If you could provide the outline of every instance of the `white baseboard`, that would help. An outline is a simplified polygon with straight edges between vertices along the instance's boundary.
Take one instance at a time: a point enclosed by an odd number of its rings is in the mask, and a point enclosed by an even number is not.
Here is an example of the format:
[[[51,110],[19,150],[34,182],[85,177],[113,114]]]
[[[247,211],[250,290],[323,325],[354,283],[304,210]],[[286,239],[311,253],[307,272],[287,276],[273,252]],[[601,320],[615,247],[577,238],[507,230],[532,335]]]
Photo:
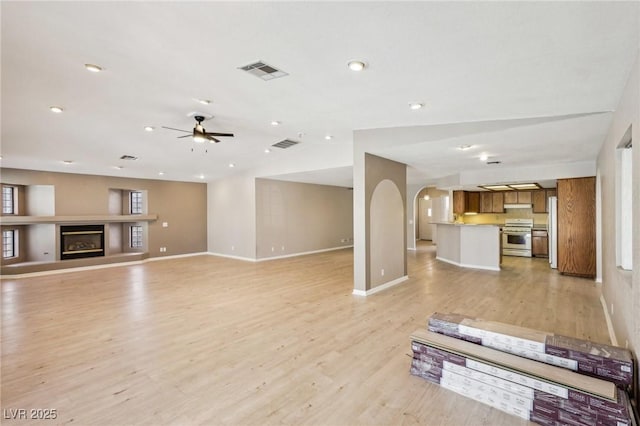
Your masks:
[[[190,257],[203,255],[207,255],[209,253],[207,252],[199,252],[195,253],[191,253],[175,255],[166,256],[162,256],[150,258],[145,259],[145,261],[157,261],[170,259],[174,259]]]
[[[465,268],[476,269],[495,271],[499,271],[502,270],[498,267],[492,267],[480,265],[464,264],[460,263],[447,259],[442,258],[437,256],[436,259],[442,261],[446,263],[452,264],[456,266]]]
[[[342,246],[330,248],[311,251],[295,253],[284,255],[262,258],[252,258],[232,255],[213,252],[208,252],[207,254],[215,256],[239,260],[254,262],[261,262],[282,259],[301,256],[339,250],[347,248],[352,248],[353,244],[348,246]]]
[[[276,256],[256,259],[255,261],[260,262],[281,259],[295,257],[326,252],[339,250],[353,247],[353,245],[346,246],[342,246],[330,248],[311,251],[295,253],[291,254]]]
[[[369,290],[362,290],[354,289],[352,294],[358,296],[368,296],[384,290],[396,285],[409,279],[406,275],[381,285],[375,287]]]
[[[257,260],[253,258],[251,258],[239,256],[225,254],[213,252],[207,252],[208,255],[219,257],[227,258],[237,260],[247,261],[252,262],[256,262]]]
[[[176,255],[156,257],[133,261],[118,262],[87,266],[83,266],[60,269],[57,269],[20,274],[10,275],[2,275],[2,279],[7,279],[26,278],[51,275],[73,272],[96,270],[108,268],[137,265],[142,264],[147,262],[165,260],[180,258],[203,255],[208,254],[205,252],[200,252],[196,253],[192,253]]]
[[[609,311],[607,307],[607,303],[602,293],[600,296],[600,300],[604,313],[611,342],[611,345],[618,346],[617,338],[616,337]]]

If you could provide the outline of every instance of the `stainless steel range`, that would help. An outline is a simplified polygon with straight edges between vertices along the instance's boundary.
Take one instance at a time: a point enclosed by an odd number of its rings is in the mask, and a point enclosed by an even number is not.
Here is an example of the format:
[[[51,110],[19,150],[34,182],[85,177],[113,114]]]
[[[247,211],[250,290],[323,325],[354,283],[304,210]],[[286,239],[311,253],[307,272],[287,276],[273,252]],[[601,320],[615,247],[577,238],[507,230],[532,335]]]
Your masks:
[[[503,255],[514,256],[531,257],[531,232],[533,225],[533,219],[507,219],[502,231],[502,237]]]

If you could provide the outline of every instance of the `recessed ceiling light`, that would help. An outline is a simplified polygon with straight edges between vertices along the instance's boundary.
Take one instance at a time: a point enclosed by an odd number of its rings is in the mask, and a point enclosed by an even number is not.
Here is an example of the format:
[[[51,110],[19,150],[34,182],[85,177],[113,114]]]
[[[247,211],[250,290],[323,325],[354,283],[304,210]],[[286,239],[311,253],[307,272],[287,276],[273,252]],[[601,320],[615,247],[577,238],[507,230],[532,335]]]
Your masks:
[[[228,167],[229,166],[231,168],[235,167],[235,164],[233,163],[229,163]]]
[[[122,166],[114,166],[115,169],[121,170],[125,167]]]
[[[326,135],[325,138],[325,140],[329,140],[333,139],[333,136],[331,135]]]
[[[73,163],[73,161],[71,160],[63,160],[63,162],[65,165],[69,165]]]
[[[200,179],[204,179],[206,177],[204,175],[200,175],[199,177]]]
[[[364,61],[354,60],[347,63],[350,70],[355,71],[361,71],[365,69],[367,65]]]
[[[471,149],[472,147],[472,145],[460,145],[462,146],[458,146],[457,149],[461,151],[465,151]]]
[[[523,183],[519,184],[509,184],[508,186],[512,187],[511,188],[520,190],[527,189],[541,189],[541,187],[536,183]]]
[[[269,153],[272,151],[268,148],[267,148],[263,151],[268,154]]]
[[[303,138],[305,135],[305,133],[304,132],[300,132],[297,134],[299,138]]]
[[[97,73],[102,71],[102,67],[99,66],[94,64],[85,64],[85,67],[88,71]]]
[[[409,105],[410,109],[414,110],[418,110],[424,107],[424,104],[422,103],[409,103]]]
[[[148,132],[150,132],[154,131],[155,128],[151,126],[148,126],[144,127],[144,130]]]
[[[507,191],[512,190],[514,189],[506,185],[480,185],[479,187],[492,191]]]
[[[481,154],[479,158],[481,162],[482,161],[487,161],[488,157],[489,156],[485,153],[484,153],[482,154]]]
[[[63,112],[63,108],[58,106],[50,106],[50,111],[54,112],[55,113],[61,113]]]
[[[211,100],[205,99],[196,99],[198,103],[205,105],[209,105],[211,102]]]
[[[282,123],[279,121],[273,120],[275,121],[271,121],[271,125],[274,126],[278,126]]]
[[[163,176],[165,173],[162,171],[161,170],[158,174],[161,176]]]

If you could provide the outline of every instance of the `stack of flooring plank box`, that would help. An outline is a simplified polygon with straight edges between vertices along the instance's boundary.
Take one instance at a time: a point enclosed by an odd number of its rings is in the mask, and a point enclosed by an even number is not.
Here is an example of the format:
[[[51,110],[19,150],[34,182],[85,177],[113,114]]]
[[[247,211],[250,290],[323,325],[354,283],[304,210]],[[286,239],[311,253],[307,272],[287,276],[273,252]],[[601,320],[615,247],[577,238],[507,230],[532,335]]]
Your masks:
[[[511,414],[543,425],[616,426],[636,426],[627,391],[633,380],[633,358],[628,350],[525,328],[453,314],[434,313],[429,319],[428,330],[418,330],[411,335],[413,356],[411,373],[453,391]]]

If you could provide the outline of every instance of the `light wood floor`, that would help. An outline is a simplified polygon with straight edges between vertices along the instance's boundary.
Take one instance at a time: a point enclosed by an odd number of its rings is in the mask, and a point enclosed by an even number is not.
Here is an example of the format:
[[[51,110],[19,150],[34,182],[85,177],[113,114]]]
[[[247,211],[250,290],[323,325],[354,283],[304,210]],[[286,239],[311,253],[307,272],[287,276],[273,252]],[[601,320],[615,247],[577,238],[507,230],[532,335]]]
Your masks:
[[[33,424],[115,425],[136,424],[223,424],[256,425],[275,424],[352,425],[358,424],[487,425],[526,425],[524,421],[452,393],[409,374],[410,333],[425,325],[432,311],[456,312],[608,343],[605,320],[599,300],[600,290],[592,281],[562,276],[549,270],[546,260],[506,257],[503,272],[465,270],[435,260],[434,246],[422,242],[416,252],[409,252],[409,281],[367,298],[352,296],[352,253],[351,249],[287,259],[255,263],[205,256],[151,262],[140,265],[2,281],[2,410],[41,408],[57,409],[57,419]],[[24,424],[28,422],[3,419],[3,424]]]

